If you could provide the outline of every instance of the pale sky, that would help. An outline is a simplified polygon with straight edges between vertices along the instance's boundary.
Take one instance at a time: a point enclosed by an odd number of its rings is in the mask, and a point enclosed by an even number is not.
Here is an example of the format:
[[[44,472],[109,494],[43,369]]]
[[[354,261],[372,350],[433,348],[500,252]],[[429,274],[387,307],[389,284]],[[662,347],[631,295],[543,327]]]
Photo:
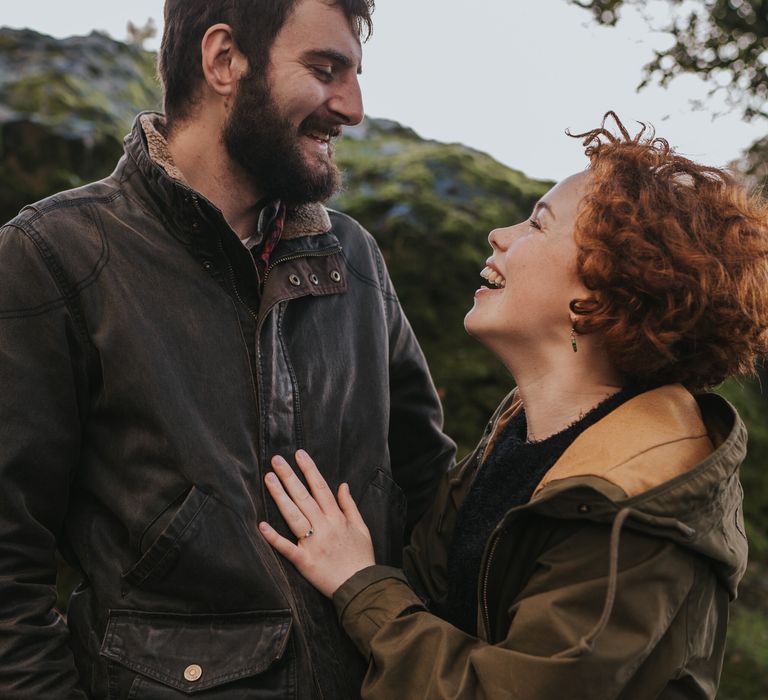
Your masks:
[[[363,90],[367,114],[401,121],[425,138],[464,143],[536,178],[559,179],[587,165],[579,144],[563,135],[566,128],[581,132],[597,126],[604,111],[615,109],[628,126],[635,119],[649,122],[682,153],[707,164],[724,165],[768,130],[767,122],[743,123],[738,109],[713,120],[713,115],[726,110],[723,99],[707,99],[708,85],[694,77],[677,78],[667,90],[652,86],[636,93],[642,67],[668,39],[649,30],[641,18],[629,10],[617,28],[596,27],[589,13],[560,0],[470,0],[377,0],[374,36],[364,48]],[[142,26],[152,16],[161,29],[163,0],[137,0],[115,3],[102,0],[1,0],[0,25],[30,28],[59,37],[105,30],[115,38],[124,39],[128,20]],[[661,16],[667,3],[650,0],[647,10]],[[704,98],[705,110],[695,111],[689,101]],[[147,43],[148,48],[157,48],[159,38]]]

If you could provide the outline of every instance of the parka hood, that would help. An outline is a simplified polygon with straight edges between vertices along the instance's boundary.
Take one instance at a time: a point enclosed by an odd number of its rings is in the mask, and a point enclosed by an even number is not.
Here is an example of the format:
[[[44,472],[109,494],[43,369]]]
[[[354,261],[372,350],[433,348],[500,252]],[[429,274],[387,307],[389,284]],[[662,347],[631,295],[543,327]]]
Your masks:
[[[747,435],[745,426],[733,406],[720,396],[713,394],[691,395],[682,385],[668,385],[641,394],[631,399],[581,434],[542,479],[530,503],[522,507],[555,517],[588,519],[600,522],[615,522],[619,513],[624,527],[663,537],[708,558],[731,598],[735,598],[738,584],[746,569],[747,547],[742,508],[742,491],[737,471],[746,454]],[[513,391],[497,423],[502,423],[521,408]]]

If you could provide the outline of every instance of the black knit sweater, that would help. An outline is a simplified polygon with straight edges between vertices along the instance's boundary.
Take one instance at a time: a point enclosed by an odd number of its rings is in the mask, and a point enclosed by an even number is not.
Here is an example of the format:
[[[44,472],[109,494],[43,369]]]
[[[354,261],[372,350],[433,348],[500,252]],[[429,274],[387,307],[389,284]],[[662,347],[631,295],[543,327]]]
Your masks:
[[[491,534],[508,510],[529,501],[538,483],[564,452],[582,432],[639,392],[636,388],[625,388],[603,401],[578,420],[560,432],[540,441],[528,442],[526,417],[523,411],[514,416],[501,432],[487,458],[478,471],[473,484],[457,515],[456,529],[448,551],[448,597],[445,614],[450,622],[471,635],[476,635],[478,582],[483,551]]]

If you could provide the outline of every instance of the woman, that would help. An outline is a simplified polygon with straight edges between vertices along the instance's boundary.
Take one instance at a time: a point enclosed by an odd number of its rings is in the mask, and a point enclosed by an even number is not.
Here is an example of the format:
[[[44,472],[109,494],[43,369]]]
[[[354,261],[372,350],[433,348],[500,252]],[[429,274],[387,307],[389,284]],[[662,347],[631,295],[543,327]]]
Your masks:
[[[402,571],[375,565],[369,534],[344,483],[338,490],[338,503],[306,452],[295,456],[312,494],[282,458],[276,457],[265,484],[298,541],[293,543],[262,522],[263,536],[337,606],[342,625],[370,663],[362,694],[373,698],[714,698],[722,663],[729,603],[746,568],[746,551],[738,468],[745,454],[746,430],[732,407],[716,394],[693,394],[732,375],[751,371],[757,356],[768,351],[768,223],[765,205],[750,200],[724,171],[701,166],[675,154],[664,140],[641,133],[632,138],[613,113],[620,136],[601,128],[582,135],[591,167],[559,183],[537,203],[528,221],[490,233],[492,254],[481,274],[490,284],[478,290],[464,326],[506,363],[518,386],[497,409],[476,449],[444,479],[433,507],[414,532]]]

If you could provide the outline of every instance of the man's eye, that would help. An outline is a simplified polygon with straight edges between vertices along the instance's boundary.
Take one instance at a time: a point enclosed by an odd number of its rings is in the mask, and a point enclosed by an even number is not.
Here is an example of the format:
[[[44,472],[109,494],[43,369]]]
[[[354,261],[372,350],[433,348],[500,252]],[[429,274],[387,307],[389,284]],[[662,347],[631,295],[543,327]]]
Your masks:
[[[329,65],[313,65],[312,68],[313,70],[321,79],[328,80],[332,79],[334,74],[333,71],[333,67]]]

